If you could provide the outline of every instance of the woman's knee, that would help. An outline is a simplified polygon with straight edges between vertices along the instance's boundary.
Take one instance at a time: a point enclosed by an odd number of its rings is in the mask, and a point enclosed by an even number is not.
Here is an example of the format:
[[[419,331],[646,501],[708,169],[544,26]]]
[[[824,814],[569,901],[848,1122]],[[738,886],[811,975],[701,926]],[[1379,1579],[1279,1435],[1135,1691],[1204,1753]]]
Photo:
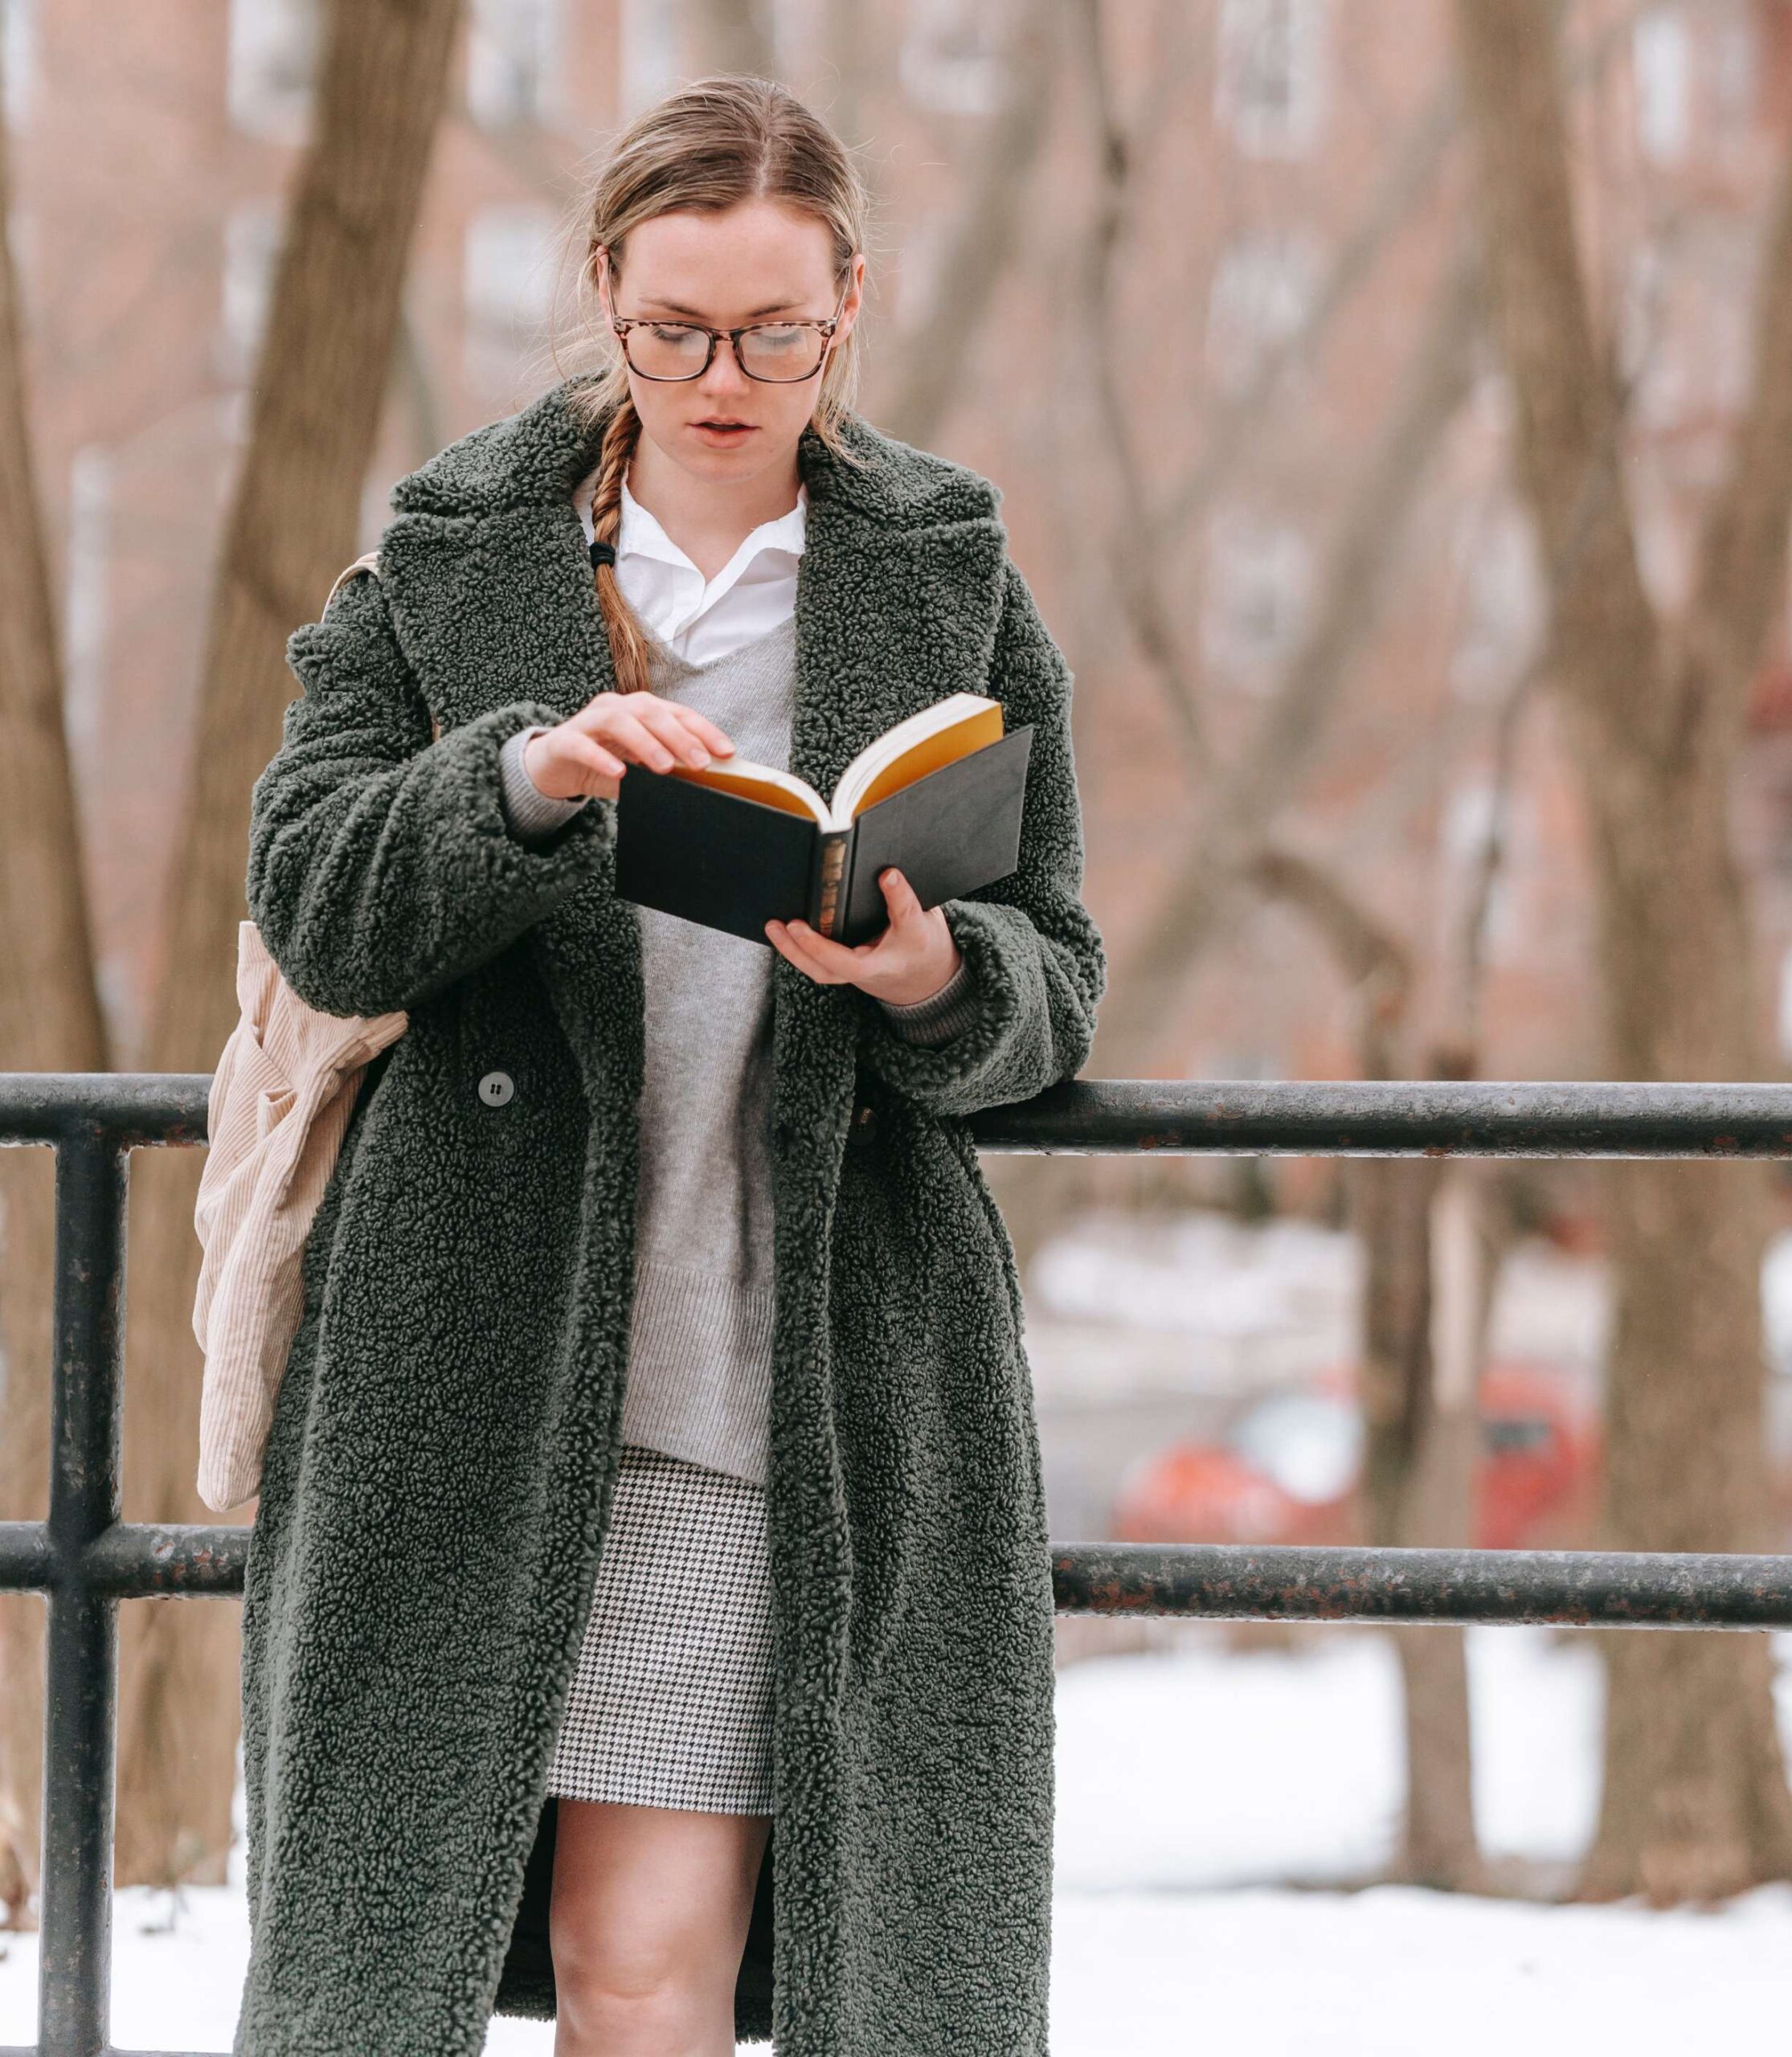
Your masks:
[[[616,2004],[650,2007],[667,2005],[680,1990],[701,1981],[706,1956],[716,1946],[714,1932],[675,1906],[661,1906],[657,1894],[635,1899],[624,1895],[582,1896],[557,1907],[550,1916],[550,1942],[557,1986],[607,1995]]]
[[[560,2014],[583,2034],[613,2039],[620,2048],[686,2046],[701,2022],[730,2004],[763,1837],[763,1825],[722,1817],[697,1818],[667,1810],[563,1802],[550,1914],[550,1936]]]

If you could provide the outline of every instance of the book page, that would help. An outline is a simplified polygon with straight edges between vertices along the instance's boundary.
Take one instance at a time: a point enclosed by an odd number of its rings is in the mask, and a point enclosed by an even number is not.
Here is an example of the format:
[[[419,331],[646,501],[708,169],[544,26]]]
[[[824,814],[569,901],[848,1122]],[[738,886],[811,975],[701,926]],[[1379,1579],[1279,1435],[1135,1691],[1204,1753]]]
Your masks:
[[[980,694],[953,694],[898,723],[858,755],[847,768],[836,789],[833,808],[824,825],[845,829],[859,812],[935,771],[1001,738],[1004,730],[1002,703]]]
[[[828,812],[821,795],[806,782],[786,771],[755,763],[730,759],[702,767],[676,764],[669,772],[653,775],[674,776],[809,818],[825,827]]]

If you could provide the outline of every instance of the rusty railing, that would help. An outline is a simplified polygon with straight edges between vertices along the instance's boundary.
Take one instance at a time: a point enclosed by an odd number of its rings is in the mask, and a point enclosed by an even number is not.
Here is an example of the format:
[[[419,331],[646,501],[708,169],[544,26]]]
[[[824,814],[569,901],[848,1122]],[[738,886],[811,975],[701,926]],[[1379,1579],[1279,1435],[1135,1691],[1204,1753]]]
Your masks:
[[[49,1146],[56,1151],[55,1291],[48,1519],[0,1523],[0,1590],[41,1592],[48,1601],[38,2042],[0,2057],[177,2057],[113,2051],[110,2040],[111,1879],[116,1749],[117,1603],[128,1598],[240,1596],[250,1531],[242,1524],[150,1525],[121,1522],[120,1469],[127,1155],[133,1147],[204,1143],[209,1074],[0,1073],[0,1144]],[[1769,1085],[1074,1082],[976,1118],[972,1133],[984,1151],[1624,1158],[1792,1157],[1792,1088]],[[1059,1613],[1376,1622],[1569,1623],[1616,1628],[1760,1630],[1792,1626],[1792,1557],[1653,1553],[1053,1544]]]

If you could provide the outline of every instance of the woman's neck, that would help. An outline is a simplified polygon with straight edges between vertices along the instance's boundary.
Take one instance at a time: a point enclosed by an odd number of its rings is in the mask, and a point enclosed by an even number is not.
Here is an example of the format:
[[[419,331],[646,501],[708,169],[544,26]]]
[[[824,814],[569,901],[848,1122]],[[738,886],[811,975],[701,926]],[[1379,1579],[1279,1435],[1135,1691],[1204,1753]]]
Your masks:
[[[698,476],[673,464],[644,436],[637,445],[627,476],[628,490],[709,580],[726,566],[746,537],[762,524],[789,512],[797,503],[801,478],[793,446],[785,461],[739,479],[721,481]]]

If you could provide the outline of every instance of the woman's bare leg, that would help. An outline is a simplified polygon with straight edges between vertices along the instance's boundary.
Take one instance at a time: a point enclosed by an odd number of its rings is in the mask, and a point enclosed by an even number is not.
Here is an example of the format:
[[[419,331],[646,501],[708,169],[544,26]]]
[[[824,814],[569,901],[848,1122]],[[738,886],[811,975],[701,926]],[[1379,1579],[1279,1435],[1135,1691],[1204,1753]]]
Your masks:
[[[579,1801],[559,1797],[549,1927],[558,1997],[554,2057],[734,2057],[734,1993],[771,1817]]]

